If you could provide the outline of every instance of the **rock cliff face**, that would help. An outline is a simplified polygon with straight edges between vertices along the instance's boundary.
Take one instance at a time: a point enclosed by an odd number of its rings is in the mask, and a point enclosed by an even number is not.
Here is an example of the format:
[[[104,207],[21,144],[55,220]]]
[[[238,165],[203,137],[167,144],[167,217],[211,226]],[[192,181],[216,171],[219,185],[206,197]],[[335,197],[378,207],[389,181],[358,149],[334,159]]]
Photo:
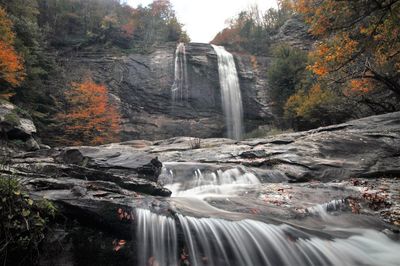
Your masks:
[[[272,41],[276,43],[283,43],[299,49],[306,50],[310,50],[310,48],[314,46],[315,40],[309,32],[308,33],[309,27],[299,18],[295,16],[286,21],[283,25],[279,30],[279,31],[276,35],[272,36]]]
[[[64,66],[66,83],[82,80],[82,73],[90,73],[96,82],[103,83],[110,89],[116,104],[120,107],[123,117],[123,140],[140,139],[162,139],[176,136],[215,137],[223,137],[225,133],[225,126],[221,103],[217,57],[211,45],[207,44],[193,43],[186,46],[187,57],[188,79],[190,90],[188,101],[172,103],[171,87],[174,81],[174,62],[176,45],[172,43],[156,48],[151,54],[142,54],[114,55],[110,53],[89,53],[79,52],[58,57],[59,62]],[[248,132],[261,124],[268,123],[272,118],[269,106],[269,100],[266,91],[266,70],[268,63],[268,59],[239,55],[234,55],[239,75],[244,109],[245,126]]]

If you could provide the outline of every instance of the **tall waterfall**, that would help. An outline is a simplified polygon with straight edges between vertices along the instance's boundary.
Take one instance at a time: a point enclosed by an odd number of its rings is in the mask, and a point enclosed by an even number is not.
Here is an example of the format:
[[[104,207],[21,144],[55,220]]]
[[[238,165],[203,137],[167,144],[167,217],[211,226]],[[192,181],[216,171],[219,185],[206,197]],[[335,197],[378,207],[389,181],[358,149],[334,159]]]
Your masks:
[[[226,121],[227,133],[227,137],[238,140],[242,138],[243,130],[243,112],[242,101],[239,82],[238,76],[235,64],[234,59],[231,53],[227,52],[223,47],[212,45],[217,55],[218,59],[218,66],[222,101],[223,109]]]
[[[176,49],[175,56],[175,61],[174,82],[171,88],[173,102],[187,100],[189,97],[189,90],[187,70],[187,64],[186,47],[184,43],[179,43]]]

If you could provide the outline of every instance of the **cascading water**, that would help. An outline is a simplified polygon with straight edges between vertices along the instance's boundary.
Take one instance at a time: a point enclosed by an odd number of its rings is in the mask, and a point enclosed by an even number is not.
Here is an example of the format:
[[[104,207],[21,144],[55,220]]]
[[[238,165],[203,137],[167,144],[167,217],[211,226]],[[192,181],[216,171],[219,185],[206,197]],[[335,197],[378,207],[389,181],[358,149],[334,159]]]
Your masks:
[[[188,74],[187,73],[187,64],[186,47],[184,43],[179,43],[176,49],[175,56],[175,61],[174,82],[171,88],[172,98],[174,102],[188,100],[189,96]]]
[[[175,222],[172,218],[152,213],[148,210],[141,209],[137,209],[136,212],[137,226],[136,237],[139,244],[138,255],[138,259],[139,265],[156,265],[151,262],[156,260],[160,266],[178,265],[177,258],[178,251],[177,250],[177,234]]]
[[[147,210],[137,209],[137,233],[139,265],[161,265],[223,266],[294,265],[386,265],[397,265],[400,260],[400,243],[391,239],[386,235],[376,230],[366,229],[355,221],[355,228],[347,227],[338,227],[335,223],[337,218],[331,219],[327,211],[340,211],[346,202],[342,200],[337,200],[307,208],[308,218],[312,220],[310,228],[292,223],[273,220],[273,224],[264,220],[251,220],[239,213],[228,212],[210,205],[208,201],[224,200],[228,202],[239,194],[246,195],[246,190],[260,189],[262,185],[256,175],[246,168],[241,166],[237,167],[221,166],[217,168],[207,164],[173,163],[166,163],[160,177],[173,192],[170,202],[176,204],[172,212],[168,211],[169,217],[155,214]],[[221,215],[225,215],[230,220],[220,219]],[[248,204],[244,199],[243,206],[254,207]],[[185,215],[179,210],[183,206],[182,210],[190,213]],[[327,223],[320,227],[321,220]],[[199,216],[208,218],[198,218],[193,216]]]
[[[328,212],[335,211],[336,211],[345,206],[346,201],[344,200],[334,200],[332,201],[327,203],[321,204],[308,208],[307,209],[308,212],[314,215],[316,215],[322,218],[323,220],[328,221],[329,221],[331,217],[329,216]]]
[[[179,178],[174,178],[174,171],[165,167],[163,170],[162,176],[165,180],[165,187],[172,191],[172,197],[190,197],[203,198],[211,196],[215,197],[219,196],[220,197],[234,194],[247,189],[252,186],[260,184],[259,179],[254,174],[247,171],[243,168],[235,167],[237,168],[232,168],[223,170],[219,169],[214,171],[203,171],[199,169],[195,169],[191,175],[186,177],[185,179],[177,180]]]
[[[342,229],[342,233],[349,236],[332,238],[315,236],[301,231],[290,225],[274,225],[252,220],[228,221],[220,219],[187,217],[177,214],[175,218],[183,232],[184,238],[178,241],[177,226],[172,218],[154,214],[147,210],[137,209],[137,216],[138,222],[139,265],[158,265],[162,266],[177,265],[185,265],[182,260],[188,260],[192,266],[208,266],[277,265],[319,265],[396,265],[400,259],[400,244],[391,240],[384,234],[373,230],[363,229]],[[179,257],[178,249],[181,253],[184,249],[187,259],[182,259],[182,252]]]
[[[236,222],[232,222],[219,219],[185,217],[178,215],[185,236],[185,240],[190,256],[190,265],[196,266],[205,265],[226,266],[238,265],[286,265],[290,266],[299,265],[396,265],[400,257],[396,251],[400,249],[400,244],[393,242],[383,234],[370,230],[358,230],[357,234],[346,238],[324,239],[307,234],[289,225],[273,225],[251,220],[244,220]]]
[[[231,53],[227,52],[223,47],[212,45],[212,46],[216,53],[218,58],[218,67],[221,91],[223,109],[226,121],[227,133],[227,137],[238,140],[242,138],[243,130],[243,110],[241,94],[238,75],[235,64],[234,59]]]

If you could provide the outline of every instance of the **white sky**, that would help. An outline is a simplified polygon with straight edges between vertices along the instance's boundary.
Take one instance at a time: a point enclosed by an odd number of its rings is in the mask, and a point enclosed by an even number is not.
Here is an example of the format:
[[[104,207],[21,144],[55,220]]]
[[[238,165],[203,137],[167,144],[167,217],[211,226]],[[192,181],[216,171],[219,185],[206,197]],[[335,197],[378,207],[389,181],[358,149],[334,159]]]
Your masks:
[[[271,7],[276,7],[276,0],[170,0],[174,7],[179,21],[185,25],[185,28],[193,42],[202,42],[209,43],[215,36],[219,32],[226,26],[226,20],[233,17],[243,10],[254,4],[258,4],[261,10],[265,10]],[[135,7],[140,4],[146,6],[153,1],[151,0],[127,0],[128,4]]]

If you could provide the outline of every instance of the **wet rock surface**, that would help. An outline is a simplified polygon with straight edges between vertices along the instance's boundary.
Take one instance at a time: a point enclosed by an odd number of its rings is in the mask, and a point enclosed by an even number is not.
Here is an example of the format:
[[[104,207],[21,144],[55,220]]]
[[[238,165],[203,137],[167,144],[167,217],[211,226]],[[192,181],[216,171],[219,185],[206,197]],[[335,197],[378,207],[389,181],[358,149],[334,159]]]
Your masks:
[[[136,209],[148,209],[155,213],[170,217],[176,220],[179,215],[223,219],[235,221],[250,219],[278,225],[284,223],[318,235],[318,229],[335,219],[335,215],[340,215],[340,225],[344,227],[353,226],[355,220],[362,226],[383,230],[394,239],[398,238],[399,219],[400,129],[400,112],[351,121],[344,124],[321,128],[310,131],[285,134],[262,139],[253,139],[238,141],[227,139],[200,139],[200,148],[191,146],[192,138],[184,137],[155,141],[131,141],[94,147],[71,147],[25,153],[12,157],[7,166],[1,169],[1,175],[18,177],[34,197],[46,198],[56,203],[63,217],[69,221],[55,240],[69,246],[63,254],[68,257],[80,245],[75,232],[92,230],[90,237],[103,245],[90,244],[97,253],[105,252],[107,258],[128,256],[133,261],[135,254],[115,252],[120,242],[132,249],[141,243],[135,243]],[[197,175],[219,173],[222,177],[233,168],[238,173],[257,177],[259,181],[235,190],[234,194],[196,198],[195,192],[192,198],[169,197],[172,192],[162,186],[166,168],[171,168],[176,176]],[[74,265],[84,265],[85,258],[78,252],[83,260]],[[51,265],[50,260],[45,260],[42,265]]]
[[[300,182],[313,180],[326,181],[356,177],[373,177],[396,176],[400,174],[400,112],[370,117],[352,121],[344,124],[320,128],[310,131],[285,134],[262,139],[252,139],[240,141],[235,141],[227,139],[200,139],[200,148],[194,149],[191,145],[192,138],[184,137],[152,142],[144,142],[139,145],[137,141],[114,144],[91,148],[81,147],[76,149],[88,160],[89,166],[92,162],[98,166],[135,167],[140,158],[158,157],[161,162],[181,162],[219,165],[217,167],[243,165],[254,171],[263,181],[273,181],[275,171],[282,174],[278,181]]]
[[[212,171],[234,168],[238,166],[245,167],[247,171],[252,173],[264,183],[299,182],[309,181],[328,182],[335,180],[343,180],[347,183],[350,178],[370,178],[395,177],[400,175],[400,112],[365,118],[338,125],[302,132],[280,135],[264,139],[254,139],[239,141],[224,139],[200,139],[200,149],[191,147],[192,138],[185,137],[156,141],[133,141],[94,147],[71,147],[55,150],[45,150],[23,154],[12,159],[6,174],[15,174],[25,179],[33,193],[55,200],[79,202],[84,199],[93,200],[94,206],[98,200],[111,202],[135,198],[142,194],[157,196],[170,196],[171,192],[156,182],[161,173],[162,165],[175,162],[179,165],[174,170],[184,176],[195,170]]]

